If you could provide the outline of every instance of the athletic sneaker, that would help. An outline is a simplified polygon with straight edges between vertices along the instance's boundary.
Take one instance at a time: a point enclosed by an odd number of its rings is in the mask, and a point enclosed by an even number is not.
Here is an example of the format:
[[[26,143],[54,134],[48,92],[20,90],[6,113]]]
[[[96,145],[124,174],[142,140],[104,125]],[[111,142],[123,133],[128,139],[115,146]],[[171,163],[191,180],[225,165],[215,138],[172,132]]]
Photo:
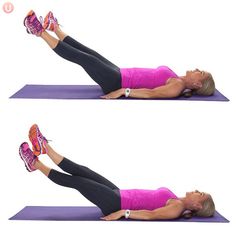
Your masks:
[[[58,26],[59,26],[58,21],[54,16],[52,12],[51,11],[49,12],[48,13],[44,19],[43,27],[46,31],[47,30],[55,32]]]
[[[21,144],[19,150],[19,154],[21,158],[24,162],[26,169],[30,172],[34,171],[37,169],[34,166],[34,164],[37,159],[37,158],[33,153],[29,147],[28,143],[26,142],[25,142]]]
[[[35,125],[32,125],[29,131],[29,138],[32,144],[33,153],[37,156],[41,154],[46,154],[47,152],[46,145],[44,144],[48,143],[48,141],[42,134],[39,129],[38,125],[37,124],[33,124]]]
[[[38,19],[34,11],[32,9],[27,15],[25,18],[23,23],[26,28],[26,31],[30,34],[37,35],[35,36],[40,36],[41,34],[44,30],[44,29],[41,23]]]

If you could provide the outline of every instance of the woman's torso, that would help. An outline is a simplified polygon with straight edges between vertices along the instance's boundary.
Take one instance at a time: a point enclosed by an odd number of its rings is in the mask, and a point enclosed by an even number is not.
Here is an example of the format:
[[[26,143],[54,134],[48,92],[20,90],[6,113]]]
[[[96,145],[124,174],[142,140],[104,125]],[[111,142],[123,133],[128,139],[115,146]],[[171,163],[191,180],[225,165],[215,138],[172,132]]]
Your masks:
[[[122,68],[120,69],[122,81],[122,88],[132,88],[130,89],[146,88],[151,89],[165,85],[170,78],[178,78],[177,74],[170,69],[169,67],[165,66],[160,66],[154,69],[150,68]]]
[[[171,191],[168,188],[162,187],[155,190],[136,189],[124,190],[120,190],[121,204],[121,209],[141,210],[144,209],[149,210],[153,210],[165,206],[170,199],[177,199],[177,196]]]

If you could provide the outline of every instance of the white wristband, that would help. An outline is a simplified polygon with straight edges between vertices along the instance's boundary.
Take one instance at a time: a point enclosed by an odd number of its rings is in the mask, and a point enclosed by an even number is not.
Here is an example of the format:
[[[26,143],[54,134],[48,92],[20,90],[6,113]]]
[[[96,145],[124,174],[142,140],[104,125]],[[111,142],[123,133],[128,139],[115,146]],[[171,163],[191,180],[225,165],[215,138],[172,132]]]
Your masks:
[[[131,213],[131,211],[127,209],[126,211],[125,209],[125,218],[128,219]]]
[[[130,88],[126,88],[125,91],[125,96],[126,98],[129,97],[131,89]]]

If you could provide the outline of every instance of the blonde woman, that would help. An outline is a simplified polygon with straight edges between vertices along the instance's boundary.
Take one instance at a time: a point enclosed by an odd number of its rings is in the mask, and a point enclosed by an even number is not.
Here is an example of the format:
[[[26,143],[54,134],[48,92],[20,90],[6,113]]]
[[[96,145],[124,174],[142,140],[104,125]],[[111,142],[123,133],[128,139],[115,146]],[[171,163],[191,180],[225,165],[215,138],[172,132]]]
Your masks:
[[[46,138],[41,133],[37,125],[35,123],[30,129],[29,134],[29,138],[32,144],[33,152],[29,147],[28,143],[25,142],[21,144],[19,151],[20,156],[24,162],[27,169],[30,172],[38,170],[56,184],[78,190],[82,195],[94,204],[99,207],[104,215],[103,220],[117,220],[123,217],[127,218],[143,220],[151,220],[174,219],[182,216],[187,217],[191,217],[192,215],[204,217],[210,217],[214,215],[215,209],[214,203],[210,194],[197,191],[189,192],[188,191],[184,197],[178,197],[169,189],[165,187],[162,187],[155,190],[135,189],[120,189],[107,179],[86,167],[76,164],[73,162],[57,153],[48,143]],[[43,164],[38,157],[41,154],[47,154],[52,161],[66,173],[63,173],[50,168]]]
[[[179,76],[167,66],[160,66],[156,68],[120,68],[93,50],[83,45],[66,34],[61,29],[56,18],[54,17],[52,12],[49,12],[42,23],[38,20],[34,11],[30,11],[24,20],[24,24],[28,32],[41,38],[48,44],[53,51],[63,58],[81,66],[95,82],[99,84],[105,95],[101,98],[110,99],[115,99],[122,96],[134,98],[170,98],[177,97],[183,94],[186,96],[191,96],[192,91],[193,92],[199,95],[212,95],[215,89],[215,85],[212,76],[209,72],[196,69],[191,71],[187,71],[184,76]],[[55,33],[56,37],[54,37],[47,32],[47,30]]]

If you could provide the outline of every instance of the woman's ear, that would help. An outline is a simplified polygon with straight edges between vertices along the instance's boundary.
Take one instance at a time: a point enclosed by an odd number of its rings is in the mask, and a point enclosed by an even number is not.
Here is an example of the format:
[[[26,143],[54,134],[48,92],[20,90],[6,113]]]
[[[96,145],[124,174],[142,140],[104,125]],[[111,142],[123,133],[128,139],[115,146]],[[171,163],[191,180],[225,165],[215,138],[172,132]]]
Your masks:
[[[193,206],[195,210],[199,210],[203,208],[202,204],[200,203],[194,203]]]
[[[193,85],[195,89],[200,89],[202,87],[202,83],[200,82],[194,82]]]

